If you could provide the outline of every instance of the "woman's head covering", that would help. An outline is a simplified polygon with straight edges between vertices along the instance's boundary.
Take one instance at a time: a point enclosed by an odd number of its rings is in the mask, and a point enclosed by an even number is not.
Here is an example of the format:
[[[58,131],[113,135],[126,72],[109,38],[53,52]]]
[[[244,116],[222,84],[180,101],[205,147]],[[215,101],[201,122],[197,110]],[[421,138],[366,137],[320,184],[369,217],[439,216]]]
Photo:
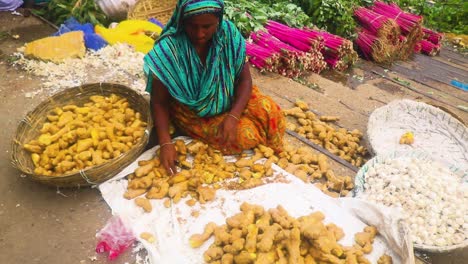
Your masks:
[[[243,68],[246,56],[245,51],[245,41],[240,33],[232,23],[222,19],[224,8],[224,0],[179,0],[172,17],[164,29],[158,41],[153,48],[144,58],[145,66],[145,71],[148,75],[147,91],[151,92],[152,77],[155,76],[164,84],[175,99],[186,105],[200,116],[212,116],[226,111],[230,108],[234,92],[235,83]],[[218,15],[220,19],[219,27],[212,40],[205,65],[203,65],[196,51],[184,31],[183,20],[189,17],[208,13]]]

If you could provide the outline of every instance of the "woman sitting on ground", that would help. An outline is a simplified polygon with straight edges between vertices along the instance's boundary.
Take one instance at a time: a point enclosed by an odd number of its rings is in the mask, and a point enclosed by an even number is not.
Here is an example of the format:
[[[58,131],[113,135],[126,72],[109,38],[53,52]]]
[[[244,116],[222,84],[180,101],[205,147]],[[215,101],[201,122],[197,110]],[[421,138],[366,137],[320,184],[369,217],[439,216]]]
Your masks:
[[[220,0],[179,0],[173,15],[154,47],[144,58],[146,72],[148,76],[147,91],[151,93],[151,104],[160,150],[160,160],[168,172],[175,172],[175,163],[177,154],[169,133],[169,121],[173,122],[175,126],[194,139],[198,139],[221,151],[225,154],[235,154],[247,149],[251,149],[260,144],[266,145],[278,152],[282,150],[282,140],[285,129],[285,120],[278,105],[270,98],[260,93],[257,87],[253,86],[249,67],[246,61],[245,41],[239,31],[231,22],[223,20],[224,2]]]

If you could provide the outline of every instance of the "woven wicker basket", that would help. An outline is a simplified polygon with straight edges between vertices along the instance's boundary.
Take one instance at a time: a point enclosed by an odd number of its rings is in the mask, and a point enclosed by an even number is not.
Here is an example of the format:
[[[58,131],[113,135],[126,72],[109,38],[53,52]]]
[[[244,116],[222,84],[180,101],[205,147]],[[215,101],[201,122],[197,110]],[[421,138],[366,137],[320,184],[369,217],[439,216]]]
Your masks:
[[[32,179],[45,184],[61,187],[76,187],[93,185],[101,183],[115,175],[137,158],[144,149],[149,139],[149,133],[152,127],[152,121],[149,105],[142,95],[131,89],[123,85],[106,83],[94,83],[71,88],[65,90],[54,95],[47,100],[43,102],[32,111],[27,114],[25,118],[21,121],[17,129],[12,142],[12,151],[11,158],[13,166],[17,168]],[[81,105],[89,101],[89,97],[93,95],[101,95],[108,96],[111,94],[115,94],[127,99],[131,108],[140,113],[143,121],[147,122],[145,133],[141,140],[127,152],[112,160],[102,164],[88,168],[79,172],[58,176],[51,176],[37,175],[33,172],[34,168],[30,153],[23,149],[22,145],[37,137],[48,113],[54,108],[70,104]]]
[[[139,0],[131,9],[130,7],[127,17],[129,19],[137,19],[146,20],[150,18],[154,18],[156,19],[165,25],[168,22],[172,15],[177,3],[177,0]]]

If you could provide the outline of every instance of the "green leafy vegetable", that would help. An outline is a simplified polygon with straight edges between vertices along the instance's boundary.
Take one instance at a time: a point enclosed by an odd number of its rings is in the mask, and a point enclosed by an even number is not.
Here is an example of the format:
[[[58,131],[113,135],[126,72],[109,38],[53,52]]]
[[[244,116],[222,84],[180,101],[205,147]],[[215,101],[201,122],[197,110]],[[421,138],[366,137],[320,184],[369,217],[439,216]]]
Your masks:
[[[110,22],[106,15],[104,14],[93,0],[51,0],[45,8],[37,10],[32,10],[36,14],[42,16],[57,25],[61,24],[70,17],[75,17],[80,23],[84,23],[101,24],[107,26]]]
[[[265,24],[268,20],[272,20],[285,23],[292,27],[299,27],[310,26],[312,25],[309,17],[303,12],[301,8],[294,4],[283,1],[278,1],[278,3],[269,3],[260,1],[235,0],[225,1],[225,16],[234,23],[243,34],[244,36],[248,36],[250,32],[262,29]]]

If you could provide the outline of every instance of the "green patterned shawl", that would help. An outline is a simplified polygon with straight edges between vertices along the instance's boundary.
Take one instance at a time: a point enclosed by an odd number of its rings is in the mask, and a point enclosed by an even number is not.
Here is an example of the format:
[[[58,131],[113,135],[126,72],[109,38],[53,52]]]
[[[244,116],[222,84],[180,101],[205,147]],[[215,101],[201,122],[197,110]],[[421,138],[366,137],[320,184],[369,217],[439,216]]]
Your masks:
[[[151,93],[151,86],[153,74],[164,84],[175,99],[186,105],[202,117],[217,115],[230,109],[234,94],[235,84],[243,68],[246,56],[245,49],[245,41],[239,31],[231,22],[223,20],[224,2],[220,0],[179,0],[175,11],[171,19],[164,29],[160,38],[153,48],[144,58],[145,68],[148,78],[147,91]],[[220,25],[212,40],[205,66],[202,63],[195,49],[183,29],[183,18],[205,13],[211,13],[220,14]]]

